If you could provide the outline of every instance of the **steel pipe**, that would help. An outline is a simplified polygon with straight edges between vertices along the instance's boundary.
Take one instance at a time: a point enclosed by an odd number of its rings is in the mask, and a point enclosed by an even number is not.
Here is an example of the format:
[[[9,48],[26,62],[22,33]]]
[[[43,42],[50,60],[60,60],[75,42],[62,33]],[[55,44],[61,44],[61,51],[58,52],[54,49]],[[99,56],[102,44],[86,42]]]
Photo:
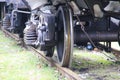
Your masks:
[[[18,10],[13,10],[11,16],[12,14],[11,21],[11,27],[14,27],[13,21],[14,17],[14,14],[15,12],[27,14],[31,14],[31,12]]]
[[[111,32],[106,31],[96,32],[98,31],[94,32],[96,31],[93,32],[92,30],[91,32],[87,32],[89,36],[92,40],[94,42],[99,42],[112,41],[118,41],[119,39],[118,40],[119,35],[118,32],[114,31],[109,31]],[[89,42],[89,40],[87,36],[82,32],[78,31],[74,31],[74,43],[88,42]]]

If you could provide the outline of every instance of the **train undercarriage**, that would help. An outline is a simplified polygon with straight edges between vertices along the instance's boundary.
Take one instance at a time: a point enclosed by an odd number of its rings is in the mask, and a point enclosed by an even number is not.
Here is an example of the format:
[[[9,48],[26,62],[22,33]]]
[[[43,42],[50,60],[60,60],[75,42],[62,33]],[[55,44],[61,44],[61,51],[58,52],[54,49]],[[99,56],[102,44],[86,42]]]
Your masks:
[[[11,25],[15,22],[16,19],[19,20],[16,24],[21,24],[17,27],[25,26],[21,29],[17,29],[23,32],[22,37],[23,36],[25,44],[30,46],[39,47],[41,51],[45,51],[46,56],[51,57],[54,55],[54,51],[56,47],[58,59],[60,65],[68,68],[72,60],[72,56],[73,50],[74,45],[81,46],[86,46],[89,42],[95,48],[97,48],[97,43],[101,42],[105,42],[108,44],[105,46],[109,47],[105,50],[110,52],[111,44],[111,42],[118,42],[120,45],[120,1],[118,0],[72,0],[43,0],[37,0],[33,2],[32,0],[23,0],[23,1],[27,7],[27,10],[20,9],[16,11],[11,15],[16,15],[16,12],[18,17],[14,16],[14,20],[12,16],[12,21],[9,26],[13,26],[15,25]],[[11,27],[7,28],[5,29],[11,29],[9,28]],[[5,20],[9,20],[7,19],[5,18]],[[24,16],[21,18],[19,17]]]

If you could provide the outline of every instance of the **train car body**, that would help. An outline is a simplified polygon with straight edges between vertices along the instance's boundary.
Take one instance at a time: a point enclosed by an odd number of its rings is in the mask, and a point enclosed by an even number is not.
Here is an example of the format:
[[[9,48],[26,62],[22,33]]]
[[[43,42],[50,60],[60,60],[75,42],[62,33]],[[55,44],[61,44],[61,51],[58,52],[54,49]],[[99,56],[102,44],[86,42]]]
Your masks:
[[[19,0],[23,3],[25,8],[19,8],[17,5],[17,12],[17,18],[13,11],[15,9],[9,10],[12,8],[8,8],[12,6],[7,7],[9,13],[13,15],[12,18],[12,22],[10,22],[12,28],[13,27],[17,28],[18,26],[18,30],[21,32],[24,32],[24,41],[26,45],[30,45],[36,47],[40,47],[40,50],[44,51],[46,55],[47,56],[52,57],[54,52],[54,48],[56,48],[57,52],[58,60],[60,65],[65,67],[69,67],[70,64],[72,59],[72,54],[74,45],[81,46],[87,46],[88,43],[91,43],[92,47],[95,48],[98,42],[106,42],[106,51],[111,51],[111,42],[116,42],[120,43],[120,0],[34,0],[36,1],[30,0]],[[19,29],[20,28],[25,25],[26,24],[25,30],[23,27],[21,28],[23,29]],[[29,12],[25,11],[30,11],[30,14]],[[27,17],[25,16],[29,16],[29,18]],[[8,1],[7,3],[9,3],[9,0]],[[23,10],[21,11],[18,10]]]

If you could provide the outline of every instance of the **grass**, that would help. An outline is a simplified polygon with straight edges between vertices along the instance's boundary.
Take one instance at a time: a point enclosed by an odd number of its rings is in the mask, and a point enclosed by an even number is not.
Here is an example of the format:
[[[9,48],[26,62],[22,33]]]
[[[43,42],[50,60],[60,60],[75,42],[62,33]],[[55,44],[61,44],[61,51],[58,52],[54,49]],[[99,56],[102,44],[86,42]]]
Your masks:
[[[17,46],[15,41],[14,40],[10,38],[6,38],[0,30],[0,80],[65,80],[65,78],[61,78],[59,73],[55,69],[48,66],[45,61],[40,59],[33,54],[29,51],[27,51],[19,46]],[[76,49],[75,48],[73,57],[74,59],[72,63],[72,68],[76,68],[78,70],[77,73],[82,74],[87,73],[90,75],[86,77],[85,80],[120,80],[120,65],[110,60],[106,60],[109,58],[103,54],[94,52],[82,51]],[[114,56],[110,54],[106,54],[108,55],[114,58]],[[84,71],[85,67],[87,69],[88,67],[88,71]],[[78,71],[81,70],[82,70],[83,68],[83,71]]]
[[[73,59],[74,59],[72,63],[72,68],[78,71],[76,71],[76,72],[82,75],[86,74],[86,73],[89,75],[85,76],[85,80],[120,80],[120,64],[116,64],[116,61],[115,63],[112,59],[111,61],[107,56],[104,55],[108,55],[108,56],[113,58],[114,59],[116,58],[111,54],[105,53],[104,51],[104,54],[99,52],[93,52],[95,51],[90,52],[86,50],[82,51],[78,49],[75,49],[74,52]]]
[[[15,41],[14,40],[10,38],[6,38],[2,32],[0,30],[0,80],[58,80],[60,76],[60,75],[55,69],[50,67],[45,63],[43,63],[44,61],[42,60],[38,60],[40,59],[31,52],[26,50],[25,49],[20,47],[21,46],[17,46]],[[64,80],[64,78],[61,78],[61,80]]]
[[[72,66],[76,65],[76,62],[80,63],[80,65],[78,64],[79,65],[74,67],[81,68],[87,67],[96,68],[102,66],[100,67],[104,66],[102,67],[107,66],[108,66],[112,64],[113,62],[106,59],[110,59],[103,54],[105,54],[107,53],[102,54],[102,53],[93,52],[85,51],[81,51],[77,49],[75,49],[74,52],[74,56],[73,56],[75,60],[74,61],[72,64],[74,65]],[[111,57],[112,56],[108,54],[107,55]]]

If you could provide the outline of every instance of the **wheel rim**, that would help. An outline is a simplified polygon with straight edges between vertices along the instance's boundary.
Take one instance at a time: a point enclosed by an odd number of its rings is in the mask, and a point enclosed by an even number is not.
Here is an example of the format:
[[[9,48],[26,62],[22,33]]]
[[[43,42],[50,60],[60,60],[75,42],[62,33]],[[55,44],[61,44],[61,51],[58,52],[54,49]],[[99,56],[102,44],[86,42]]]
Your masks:
[[[69,67],[72,59],[71,60],[73,45],[73,34],[72,23],[72,19],[71,10],[66,7],[60,7],[58,11],[58,16],[57,14],[58,18],[57,21],[58,19],[58,26],[57,24],[58,29],[57,36],[58,41],[57,44],[57,54],[58,60],[60,65],[64,67]]]

